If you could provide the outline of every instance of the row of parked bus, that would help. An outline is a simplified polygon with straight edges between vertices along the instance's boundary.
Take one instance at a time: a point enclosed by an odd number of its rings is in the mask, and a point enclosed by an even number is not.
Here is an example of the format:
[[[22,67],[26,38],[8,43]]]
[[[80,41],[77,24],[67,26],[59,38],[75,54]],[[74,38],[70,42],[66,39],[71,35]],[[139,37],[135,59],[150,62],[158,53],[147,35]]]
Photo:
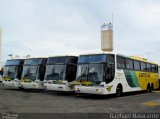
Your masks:
[[[4,69],[2,84],[7,88],[30,89],[41,89],[57,91],[63,91],[68,92],[73,91],[76,93],[105,95],[110,94],[115,94],[118,96],[122,95],[122,93],[127,92],[146,90],[150,92],[154,89],[158,89],[160,84],[159,72],[158,64],[145,60],[147,59],[136,57],[129,57],[122,55],[114,53],[98,53],[96,54],[92,54],[80,55],[79,57],[75,56],[58,56],[46,58],[37,58],[17,59],[13,59],[7,60]]]

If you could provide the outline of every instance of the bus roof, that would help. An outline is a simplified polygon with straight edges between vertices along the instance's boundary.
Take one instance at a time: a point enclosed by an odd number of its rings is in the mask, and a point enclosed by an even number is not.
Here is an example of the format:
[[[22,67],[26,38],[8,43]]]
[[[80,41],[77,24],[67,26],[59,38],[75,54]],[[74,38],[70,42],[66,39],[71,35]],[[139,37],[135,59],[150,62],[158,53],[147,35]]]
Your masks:
[[[48,58],[61,57],[77,57],[79,56],[69,55],[58,55],[60,56],[56,55],[58,56],[49,56]]]
[[[6,66],[9,65],[7,66],[12,65],[23,65],[25,59],[8,59],[6,62],[5,66]]]
[[[157,64],[158,66],[158,63],[153,62],[149,61],[145,58],[144,58],[137,56],[131,56],[129,57],[135,60],[142,61],[148,63]]]
[[[128,56],[121,54],[113,52],[98,52],[94,53],[82,54],[79,56],[83,56],[87,55],[85,56],[90,55],[94,55],[107,54],[112,54],[120,56],[127,58],[130,58],[136,60],[145,62],[154,64],[158,64],[158,63],[150,61],[149,61],[145,58],[140,57],[136,56]]]
[[[62,57],[66,56],[71,57],[78,57],[78,55],[55,55],[53,56],[49,56],[49,58],[52,57]]]
[[[19,60],[25,60],[25,58],[18,58],[14,59],[8,59],[7,61]]]
[[[95,53],[90,53],[80,54],[80,56],[84,55],[82,56],[89,55],[94,55],[107,54],[117,54],[113,52],[93,52]]]
[[[26,60],[29,59],[47,59],[47,57],[28,57],[30,58],[26,58]]]
[[[48,58],[42,58],[38,57],[40,58],[31,58],[25,59],[24,65],[35,65],[46,64]]]

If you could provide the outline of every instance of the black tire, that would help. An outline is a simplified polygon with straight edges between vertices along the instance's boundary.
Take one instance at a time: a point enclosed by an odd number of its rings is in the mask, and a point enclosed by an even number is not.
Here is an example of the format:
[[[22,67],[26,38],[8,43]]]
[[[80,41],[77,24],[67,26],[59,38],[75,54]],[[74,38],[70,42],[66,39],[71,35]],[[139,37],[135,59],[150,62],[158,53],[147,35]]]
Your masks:
[[[75,93],[75,96],[78,97],[82,97],[83,95],[79,93]]]
[[[154,89],[154,84],[152,82],[151,86],[152,92]]]
[[[159,80],[159,90],[160,88],[160,78]]]
[[[148,93],[152,92],[152,88],[149,83],[147,86],[147,91]]]
[[[116,96],[118,97],[122,96],[123,92],[122,87],[121,85],[118,85],[116,91]]]
[[[24,90],[24,88],[23,87],[19,87],[19,90]]]

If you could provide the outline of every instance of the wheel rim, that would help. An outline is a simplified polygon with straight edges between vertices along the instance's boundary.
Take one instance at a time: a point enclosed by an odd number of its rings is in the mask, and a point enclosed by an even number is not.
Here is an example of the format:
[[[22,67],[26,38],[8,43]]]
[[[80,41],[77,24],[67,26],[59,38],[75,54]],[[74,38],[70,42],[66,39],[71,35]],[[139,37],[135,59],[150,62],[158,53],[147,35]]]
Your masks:
[[[147,88],[147,91],[150,92],[152,91],[150,84]]]
[[[120,88],[117,88],[117,96],[121,96],[122,91],[121,90]]]

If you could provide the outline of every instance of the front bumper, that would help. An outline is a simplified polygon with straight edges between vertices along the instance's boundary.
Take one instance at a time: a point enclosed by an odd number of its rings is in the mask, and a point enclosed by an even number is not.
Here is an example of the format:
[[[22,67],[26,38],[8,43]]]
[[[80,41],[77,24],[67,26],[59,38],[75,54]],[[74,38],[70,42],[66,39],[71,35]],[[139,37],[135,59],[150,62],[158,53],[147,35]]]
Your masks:
[[[22,88],[27,89],[44,89],[43,83],[29,82],[21,82],[22,86]]]
[[[103,87],[89,86],[75,86],[75,93],[79,93],[88,94],[94,94],[101,95],[114,94],[112,92],[107,90],[107,88]]]
[[[2,81],[2,83],[5,88],[14,89],[18,89],[22,87],[22,86],[19,81],[16,81],[16,83],[13,79],[12,81]]]
[[[67,92],[74,91],[74,89],[71,89],[68,85],[54,84],[44,84],[45,89],[48,90],[58,91]]]

